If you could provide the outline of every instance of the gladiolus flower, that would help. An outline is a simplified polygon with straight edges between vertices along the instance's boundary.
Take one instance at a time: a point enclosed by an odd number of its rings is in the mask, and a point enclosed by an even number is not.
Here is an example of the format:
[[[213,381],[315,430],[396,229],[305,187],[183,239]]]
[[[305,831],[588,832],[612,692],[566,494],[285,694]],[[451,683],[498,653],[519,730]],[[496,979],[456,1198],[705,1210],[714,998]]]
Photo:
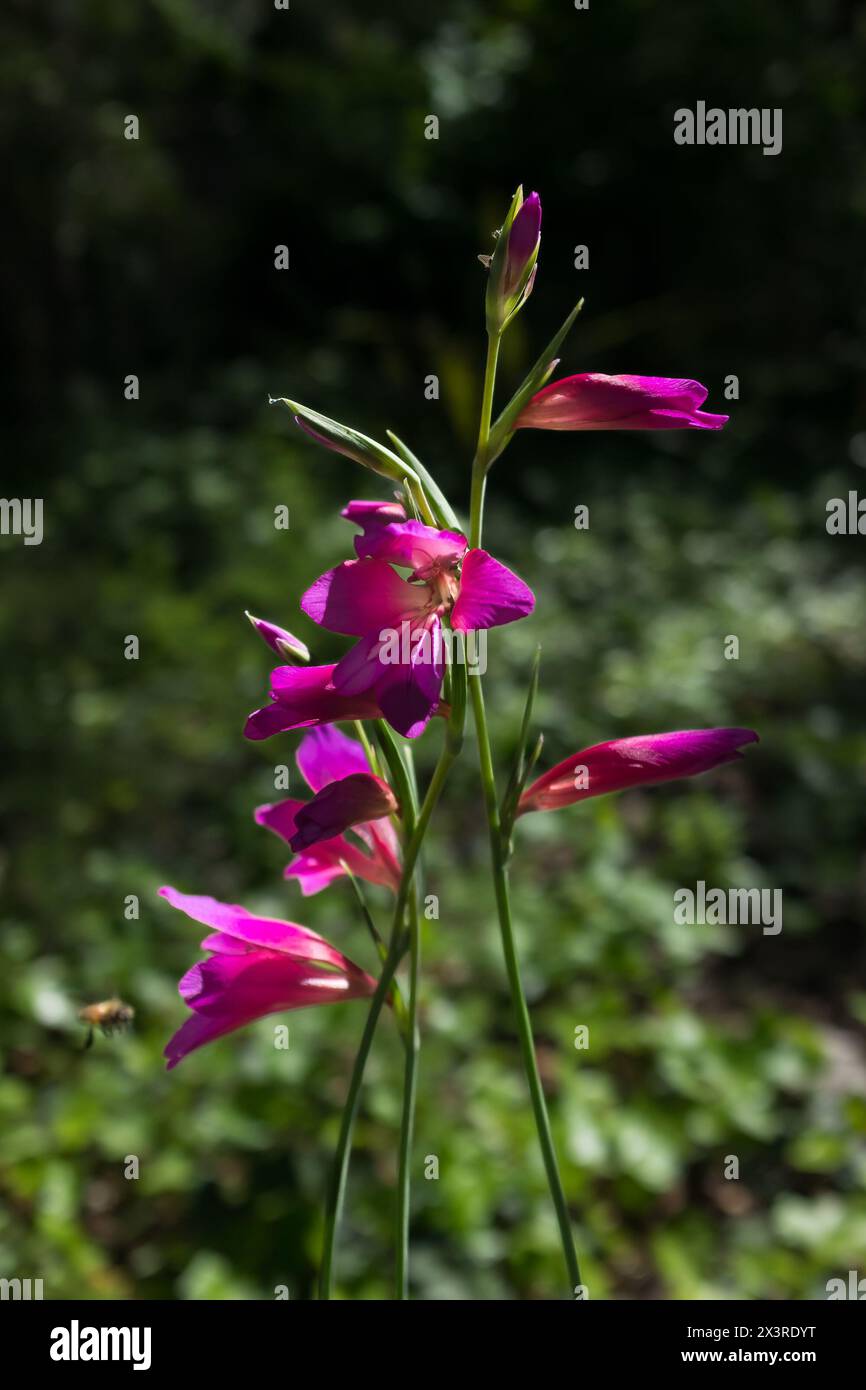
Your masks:
[[[169,1070],[196,1048],[266,1015],[325,1003],[370,996],[375,992],[376,981],[315,932],[294,923],[258,916],[239,906],[222,903],[210,897],[187,895],[165,886],[158,891],[172,905],[213,930],[200,944],[210,956],[195,965],[180,980],[179,993],[194,1013],[171,1038],[165,1050]]]
[[[382,782],[372,796],[368,786],[360,797],[355,790],[370,773],[362,745],[331,726],[310,731],[301,741],[296,757],[299,770],[315,795],[309,803],[291,798],[256,808],[255,821],[269,829],[299,852],[286,868],[284,876],[298,880],[304,896],[319,892],[349,869],[357,878],[397,890],[401,873],[398,837],[388,817],[397,805],[390,788]],[[350,827],[364,846],[364,850],[341,832]],[[317,827],[325,838],[312,838],[313,827]]]
[[[266,644],[279,655],[306,663],[310,661],[310,651],[303,642],[285,629],[246,612],[246,616],[254,629]]]
[[[740,759],[739,746],[758,741],[757,732],[742,728],[699,729],[617,739],[592,746],[572,755],[538,778],[520,797],[518,815],[533,811],[553,810],[587,798],[646,784],[697,775],[724,763]]]
[[[453,631],[467,632],[505,624],[527,615],[535,605],[532,591],[514,573],[481,549],[468,550],[465,537],[456,532],[438,531],[414,520],[377,526],[355,541],[363,558],[345,562],[320,577],[302,597],[301,608],[325,629],[361,639],[333,669],[333,688],[344,697],[373,696],[392,727],[409,738],[420,734],[438,704],[444,669],[442,619],[448,616]],[[411,570],[411,582],[397,575],[392,564]]]
[[[699,409],[707,397],[707,389],[697,381],[628,375],[612,376],[594,373],[583,373],[552,382],[534,395],[517,417],[513,427],[554,430],[689,429],[714,430],[722,428],[730,417],[705,412]]]

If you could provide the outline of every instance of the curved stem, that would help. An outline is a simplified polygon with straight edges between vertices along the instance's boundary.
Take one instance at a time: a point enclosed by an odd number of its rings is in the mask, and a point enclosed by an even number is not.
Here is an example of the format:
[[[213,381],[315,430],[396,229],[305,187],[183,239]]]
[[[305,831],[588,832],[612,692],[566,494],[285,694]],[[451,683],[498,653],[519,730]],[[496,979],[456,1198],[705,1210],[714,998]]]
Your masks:
[[[484,703],[481,676],[470,673],[469,681],[479,748],[480,769],[488,822],[495,893],[506,968],[537,1133],[551,1196],[555,1210],[572,1290],[581,1283],[579,1264],[574,1244],[569,1213],[560,1175],[543,1089],[538,1068],[530,1017],[521,978],[512,922],[507,865],[507,850],[502,838],[492,757]]]

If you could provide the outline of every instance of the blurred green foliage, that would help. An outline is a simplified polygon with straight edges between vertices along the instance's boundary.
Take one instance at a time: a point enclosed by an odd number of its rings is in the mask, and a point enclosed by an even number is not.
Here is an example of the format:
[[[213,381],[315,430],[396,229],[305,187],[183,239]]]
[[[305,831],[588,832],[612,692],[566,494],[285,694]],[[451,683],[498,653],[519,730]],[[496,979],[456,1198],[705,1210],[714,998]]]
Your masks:
[[[504,353],[503,386],[513,383],[580,293],[587,297],[562,368],[698,376],[718,411],[729,372],[742,388],[724,435],[519,436],[491,476],[487,543],[537,589],[536,615],[490,637],[488,695],[499,756],[510,755],[534,644],[544,647],[539,717],[548,762],[603,737],[730,722],[761,731],[745,762],[691,782],[606,799],[520,823],[514,865],[515,911],[541,1061],[592,1297],[823,1298],[826,1280],[865,1267],[866,1187],[863,538],[826,535],[826,500],[866,486],[863,404],[863,13],[839,0],[811,0],[794,19],[784,0],[657,4],[626,0],[580,12],[531,0],[407,9],[391,0],[271,10],[250,0],[26,6],[18,0],[4,19],[0,143],[8,172],[0,270],[12,348],[3,415],[4,495],[44,496],[47,532],[40,548],[3,537],[3,764],[0,1274],[44,1277],[47,1297],[245,1298],[311,1294],[321,1234],[321,1203],[363,1005],[292,1014],[288,1052],[274,1050],[271,1019],[163,1073],[161,1047],[184,1015],[175,982],[196,956],[198,935],[154,896],[162,881],[308,922],[370,966],[370,952],[347,885],[305,902],[281,877],[285,855],[250,819],[296,741],[245,744],[240,728],[266,688],[269,655],[245,626],[244,607],[290,627],[325,661],[344,648],[297,613],[300,590],[349,551],[343,501],[377,494],[376,480],[301,440],[265,398],[284,392],[378,436],[395,427],[465,507],[482,356],[482,252],[518,179],[541,192],[546,214],[538,286]],[[498,945],[470,740],[434,822],[426,873],[442,917],[426,926],[413,1244],[414,1292],[425,1298],[536,1298],[562,1292],[561,1257],[533,1135]],[[387,1022],[369,1062],[338,1271],[347,1297],[388,1297],[401,1056]],[[695,101],[784,108],[784,153],[673,146],[672,111]],[[671,894],[695,882],[782,888],[785,929],[674,927]],[[135,1031],[83,1053],[77,1006],[116,992],[136,1006]],[[423,775],[436,757],[436,730],[416,750]],[[125,114],[140,116],[141,140],[123,140]],[[273,508],[290,506],[291,531],[274,531]],[[126,374],[140,375],[141,400],[123,400]],[[272,269],[278,243],[290,246],[291,271]],[[573,246],[586,243],[591,270],[573,270]],[[573,529],[575,505],[590,506],[590,530]],[[439,1181],[423,1180],[425,1154],[439,1157]],[[440,116],[440,140],[424,140],[426,114]],[[140,660],[122,657],[128,633],[140,636]],[[439,402],[423,398],[428,373],[440,376]],[[726,1155],[739,1156],[740,1181],[724,1179]],[[740,637],[739,661],[722,656],[729,633]],[[573,1047],[578,1025],[590,1027],[589,1051]]]

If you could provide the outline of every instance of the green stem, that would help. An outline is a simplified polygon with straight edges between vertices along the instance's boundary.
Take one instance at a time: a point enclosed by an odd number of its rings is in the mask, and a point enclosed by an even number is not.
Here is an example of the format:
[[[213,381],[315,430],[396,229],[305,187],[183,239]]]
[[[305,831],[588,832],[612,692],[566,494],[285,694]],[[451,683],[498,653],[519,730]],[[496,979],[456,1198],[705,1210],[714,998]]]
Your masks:
[[[495,381],[501,337],[500,333],[490,333],[488,337],[488,343],[478,441],[472,472],[470,512],[470,546],[474,548],[480,545],[491,421]]]
[[[417,891],[410,894],[409,912],[410,920],[410,958],[408,992],[408,1010],[404,1075],[403,1101],[400,1132],[397,1201],[397,1232],[395,1278],[397,1299],[409,1300],[409,1229],[411,1209],[411,1162],[417,1088],[418,1059],[420,1050],[420,1036],[417,1018],[417,1010],[421,944],[420,933],[420,916]]]
[[[324,1247],[319,1287],[321,1300],[331,1298],[332,1276],[336,1238],[342,1214],[352,1139],[366,1062],[381,1011],[405,948],[403,923],[416,864],[425,832],[456,753],[455,741],[450,728],[446,732],[446,740],[417,818],[413,816],[412,832],[405,846],[403,867],[395,904],[389,949],[370,1008],[354,1065],[342,1118],[326,1204]],[[409,1193],[408,1151],[411,1144],[411,1127],[408,1132],[406,1169],[398,1197],[398,1287],[405,1287],[408,1275],[406,1248],[408,1237]],[[386,753],[394,755],[397,746],[388,729],[380,725],[378,731]],[[412,1125],[414,1118],[414,1089],[408,1106],[404,1095],[403,1126]],[[407,802],[412,802],[407,779],[406,788]],[[409,1009],[416,1008],[415,1000],[410,996]],[[406,1058],[415,1050],[409,1045]],[[404,1149],[401,1127],[401,1157]],[[406,1042],[411,1044],[414,1028]]]
[[[530,1017],[521,978],[512,921],[507,865],[507,847],[503,844],[490,742],[486,719],[481,676],[469,673],[469,682],[478,741],[481,776],[488,821],[494,884],[505,963],[515,1014],[523,1062],[528,1084],[537,1133],[551,1196],[555,1210],[564,1254],[572,1290],[581,1283],[579,1264],[574,1244],[569,1213],[560,1175],[543,1089],[538,1069]]]
[[[505,963],[538,1138],[572,1289],[581,1283],[579,1265],[572,1235],[570,1218],[561,1179],[536,1057],[530,1017],[523,988],[513,929],[508,878],[508,835],[503,834],[480,674],[470,672],[468,676],[478,742],[481,779],[488,822],[494,887]],[[483,525],[484,483],[489,462],[492,407],[499,347],[499,336],[489,335],[478,444],[473,464],[470,545],[480,546]]]
[[[345,1193],[352,1136],[357,1113],[365,1067],[379,1018],[403,951],[400,931],[392,935],[391,945],[372,1000],[354,1064],[342,1117],[326,1204],[324,1247],[319,1286],[319,1298],[327,1301],[331,1296],[332,1274],[337,1230],[341,1219]]]

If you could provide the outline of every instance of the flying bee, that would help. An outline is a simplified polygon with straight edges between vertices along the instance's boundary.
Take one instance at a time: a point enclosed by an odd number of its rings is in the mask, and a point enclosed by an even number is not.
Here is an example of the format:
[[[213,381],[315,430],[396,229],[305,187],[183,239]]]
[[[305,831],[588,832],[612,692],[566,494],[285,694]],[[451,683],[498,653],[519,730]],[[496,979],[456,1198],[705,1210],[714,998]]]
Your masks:
[[[88,1005],[79,1010],[79,1019],[88,1026],[88,1034],[84,1049],[88,1049],[92,1046],[95,1028],[99,1027],[105,1036],[110,1036],[129,1027],[134,1017],[135,1012],[133,1007],[115,997],[105,1001]]]

